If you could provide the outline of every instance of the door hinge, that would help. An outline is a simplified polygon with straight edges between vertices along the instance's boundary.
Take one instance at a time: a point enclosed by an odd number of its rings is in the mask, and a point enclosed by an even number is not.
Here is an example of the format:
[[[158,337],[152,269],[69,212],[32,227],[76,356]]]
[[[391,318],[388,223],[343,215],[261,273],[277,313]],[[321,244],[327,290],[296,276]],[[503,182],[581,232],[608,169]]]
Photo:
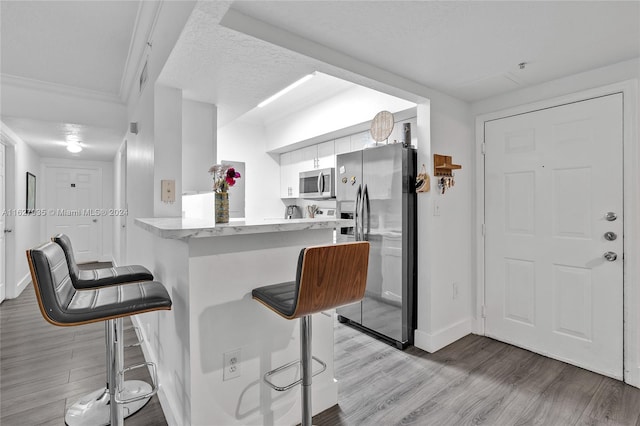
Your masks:
[[[484,141],[481,145],[481,151],[482,155],[485,155],[486,153],[486,144]]]
[[[483,223],[481,226],[481,231],[483,238],[486,234],[486,225]]]
[[[487,306],[483,305],[481,307],[481,316],[482,318],[486,318],[486,307]]]

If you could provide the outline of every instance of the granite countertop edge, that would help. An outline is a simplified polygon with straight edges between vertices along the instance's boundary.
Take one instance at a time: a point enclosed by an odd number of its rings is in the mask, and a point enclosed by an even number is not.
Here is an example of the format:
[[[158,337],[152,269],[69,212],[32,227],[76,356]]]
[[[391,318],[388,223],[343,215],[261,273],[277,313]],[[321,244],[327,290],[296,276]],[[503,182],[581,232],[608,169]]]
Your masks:
[[[135,218],[135,224],[141,228],[161,238],[170,239],[200,238],[209,237],[255,234],[275,232],[323,229],[332,229],[353,226],[353,220],[349,219],[324,218],[320,219],[288,219],[232,220],[226,224],[215,224],[211,221],[193,219],[171,218]]]

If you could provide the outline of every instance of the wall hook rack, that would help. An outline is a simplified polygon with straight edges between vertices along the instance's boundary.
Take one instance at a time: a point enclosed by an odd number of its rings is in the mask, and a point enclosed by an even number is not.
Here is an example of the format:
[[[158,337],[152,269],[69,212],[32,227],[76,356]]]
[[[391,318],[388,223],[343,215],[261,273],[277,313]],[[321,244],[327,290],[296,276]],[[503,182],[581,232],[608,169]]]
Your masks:
[[[453,176],[453,170],[462,169],[462,166],[457,164],[452,164],[452,156],[447,156],[436,154],[434,154],[434,176],[451,177]]]
[[[447,156],[436,154],[434,154],[434,177],[437,177],[438,186],[443,195],[447,190],[455,185],[453,170],[462,169],[462,166],[457,164],[453,164],[451,156]]]

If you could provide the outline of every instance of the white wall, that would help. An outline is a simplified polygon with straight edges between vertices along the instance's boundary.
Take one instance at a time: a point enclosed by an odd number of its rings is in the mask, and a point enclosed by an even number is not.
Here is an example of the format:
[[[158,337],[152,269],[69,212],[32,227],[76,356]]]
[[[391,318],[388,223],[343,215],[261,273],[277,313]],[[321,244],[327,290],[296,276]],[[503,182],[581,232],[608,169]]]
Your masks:
[[[154,183],[153,197],[155,217],[180,217],[182,209],[182,102],[182,94],[181,90],[160,85],[156,85],[154,96]],[[174,203],[169,203],[161,200],[161,180],[173,180],[175,184]]]
[[[301,110],[282,119],[266,125],[266,150],[271,151],[291,145],[311,138],[372,120],[375,115],[382,110],[387,110],[393,113],[416,107],[414,103],[360,86],[356,86],[317,104]]]
[[[182,193],[212,192],[212,180],[207,170],[216,163],[217,137],[217,110],[216,105],[184,99],[182,113]]]
[[[282,218],[284,213],[284,206],[280,199],[280,180],[279,155],[272,156],[266,153],[267,148],[264,128],[257,124],[237,120],[218,130],[218,160],[245,161],[245,175],[241,177],[245,182],[245,216],[250,219],[271,218]],[[233,187],[230,191],[230,196],[233,196]]]
[[[13,232],[6,234],[6,298],[17,298],[30,282],[30,273],[25,254],[26,250],[36,246],[45,241],[41,237],[41,217],[33,215],[20,215],[14,216],[10,215],[6,217],[5,229],[12,229]],[[5,206],[6,210],[15,209],[24,210],[26,206],[26,172],[30,172],[36,175],[36,208],[42,205],[42,199],[43,177],[40,172],[41,168],[41,159],[36,152],[2,123],[4,136],[8,136],[10,145],[6,147],[7,168],[6,173],[6,191]]]
[[[436,351],[471,332],[472,318],[472,294],[475,284],[472,280],[472,221],[474,217],[471,206],[474,184],[471,150],[473,139],[472,121],[468,104],[448,96],[434,93],[429,103],[418,105],[418,170],[424,163],[431,178],[431,192],[418,194],[418,321],[415,337],[415,346],[430,352]],[[433,175],[433,154],[450,155],[456,164],[461,164],[463,168],[454,172],[456,185],[443,194],[438,191],[437,179]],[[439,206],[439,216],[434,216],[435,205]],[[453,290],[454,283],[457,287],[457,295]]]

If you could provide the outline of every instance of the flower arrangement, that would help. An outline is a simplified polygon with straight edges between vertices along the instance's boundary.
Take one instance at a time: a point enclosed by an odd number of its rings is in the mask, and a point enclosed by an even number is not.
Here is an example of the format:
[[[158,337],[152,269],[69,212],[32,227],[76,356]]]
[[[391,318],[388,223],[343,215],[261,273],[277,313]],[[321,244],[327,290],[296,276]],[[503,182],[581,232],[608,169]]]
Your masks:
[[[241,174],[232,167],[228,165],[216,164],[209,169],[209,173],[213,175],[214,184],[213,188],[216,193],[226,193],[230,187],[234,186],[237,179],[241,178]]]

